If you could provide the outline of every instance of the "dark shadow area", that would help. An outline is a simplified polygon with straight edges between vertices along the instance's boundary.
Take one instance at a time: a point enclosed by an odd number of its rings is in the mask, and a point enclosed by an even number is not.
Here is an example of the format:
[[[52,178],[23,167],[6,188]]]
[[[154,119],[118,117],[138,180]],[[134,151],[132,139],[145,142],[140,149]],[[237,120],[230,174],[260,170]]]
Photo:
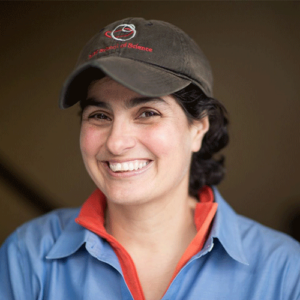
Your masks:
[[[14,167],[5,159],[0,154],[0,178],[16,193],[22,197],[19,198],[24,200],[26,204],[32,206],[43,214],[55,209],[58,208],[52,204],[52,201],[40,193],[32,184],[16,171]]]
[[[290,215],[288,227],[288,234],[292,236],[295,239],[300,242],[300,205],[297,210],[296,210]]]

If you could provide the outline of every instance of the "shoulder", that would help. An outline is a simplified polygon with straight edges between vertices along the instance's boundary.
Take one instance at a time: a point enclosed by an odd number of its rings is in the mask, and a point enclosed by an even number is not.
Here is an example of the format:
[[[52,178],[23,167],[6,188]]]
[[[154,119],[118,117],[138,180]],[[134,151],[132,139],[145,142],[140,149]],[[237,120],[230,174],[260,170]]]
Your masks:
[[[55,238],[61,234],[61,233],[70,221],[75,219],[79,212],[79,208],[67,208],[63,209],[59,209],[32,220],[24,224],[17,229],[16,232],[19,237],[41,236],[50,235]]]
[[[270,228],[259,223],[246,217],[237,214],[237,220],[239,229],[241,236],[242,241],[245,249],[251,249],[260,253],[261,257],[262,256],[273,254],[287,255],[292,256],[296,256],[300,259],[300,243],[295,240],[291,237],[286,234]]]
[[[21,234],[22,233],[27,232],[33,230],[33,231],[37,230],[42,227],[44,229],[48,228],[57,229],[53,231],[54,235],[56,230],[59,229],[63,230],[66,226],[69,221],[75,217],[76,217],[79,212],[79,208],[64,208],[62,209],[57,209],[39,217],[25,223],[17,229],[17,232]]]
[[[267,227],[257,222],[239,215],[237,216],[239,229],[241,236],[242,246],[249,265],[249,272],[257,278],[260,278],[261,282],[269,281],[270,284],[281,286],[282,290],[285,295],[290,295],[290,299],[296,299],[300,294],[300,287],[299,283],[300,277],[300,244],[296,240],[285,234]],[[291,295],[299,295],[293,297]]]
[[[284,233],[269,228],[253,220],[238,215],[237,217],[239,229],[241,235],[242,245],[244,252],[249,264],[249,271],[262,282],[269,282],[270,285],[281,287],[283,296],[283,299],[298,299],[300,292],[300,287],[299,283],[300,277],[300,243]]]
[[[65,209],[60,209],[56,210],[27,222],[18,228],[16,230],[6,241],[4,245],[9,244],[7,245],[11,247],[15,247],[21,252],[26,249],[31,252],[37,254],[42,252],[45,253],[50,249],[66,227],[78,215],[79,209],[77,208],[67,208]]]
[[[215,231],[219,240],[229,256],[234,259],[229,262],[234,262],[230,269],[227,264],[226,271],[226,276],[228,276],[228,272],[234,271],[235,280],[241,280],[250,287],[253,294],[253,299],[300,299],[300,244],[296,240],[285,234],[270,228],[246,217],[239,215],[229,206],[216,189],[214,189],[217,201],[219,205],[215,220]],[[223,259],[228,256],[221,255]],[[238,264],[235,262],[243,262]]]
[[[21,226],[13,233],[9,236],[0,249],[0,276],[1,280],[0,285],[0,299],[38,299],[37,292],[39,288],[48,263],[45,257],[67,226],[73,222],[78,213],[79,209],[61,209],[52,212],[28,222]]]
[[[216,188],[214,188],[215,198],[218,204],[217,221],[217,230],[221,236],[225,237],[230,243],[238,243],[247,256],[247,261],[258,256],[261,258],[268,257],[282,254],[282,257],[297,257],[299,261],[300,251],[300,243],[295,240],[286,234],[270,228],[261,224],[258,222],[236,213],[224,199]]]

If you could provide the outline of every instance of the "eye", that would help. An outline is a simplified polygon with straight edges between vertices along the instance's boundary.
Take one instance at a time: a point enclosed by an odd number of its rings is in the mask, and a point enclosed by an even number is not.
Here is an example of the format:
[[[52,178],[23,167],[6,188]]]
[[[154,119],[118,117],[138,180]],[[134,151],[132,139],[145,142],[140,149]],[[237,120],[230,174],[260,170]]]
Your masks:
[[[141,114],[140,114],[139,118],[146,118],[158,116],[161,115],[157,112],[152,110],[149,110],[145,111]]]
[[[100,120],[106,120],[110,121],[112,119],[105,114],[103,113],[98,113],[100,112],[92,114],[87,118],[91,119]]]

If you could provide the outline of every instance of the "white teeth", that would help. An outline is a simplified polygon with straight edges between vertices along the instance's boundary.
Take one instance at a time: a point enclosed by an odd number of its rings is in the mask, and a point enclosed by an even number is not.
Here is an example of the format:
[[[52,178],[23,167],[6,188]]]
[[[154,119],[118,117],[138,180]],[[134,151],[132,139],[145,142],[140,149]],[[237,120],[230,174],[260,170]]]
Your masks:
[[[109,165],[110,169],[114,172],[123,171],[131,171],[140,169],[144,167],[148,164],[148,161],[140,161],[137,160],[128,162],[120,163],[109,163]]]
[[[115,172],[117,168],[116,165],[110,165],[111,170],[114,172]]]
[[[138,161],[135,161],[134,164],[134,170],[137,170],[139,168],[139,164]]]
[[[123,171],[127,171],[129,168],[128,163],[123,163],[122,169]]]

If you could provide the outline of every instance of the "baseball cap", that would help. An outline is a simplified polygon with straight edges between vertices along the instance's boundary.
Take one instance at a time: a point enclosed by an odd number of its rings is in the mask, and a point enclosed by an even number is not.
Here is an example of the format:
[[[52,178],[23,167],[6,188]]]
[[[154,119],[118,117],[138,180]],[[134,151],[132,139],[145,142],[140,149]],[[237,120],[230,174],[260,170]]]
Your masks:
[[[108,76],[130,89],[144,96],[157,97],[171,94],[182,89],[192,83],[198,87],[208,96],[212,96],[213,77],[209,62],[197,44],[182,30],[167,22],[155,20],[146,20],[142,18],[128,18],[115,22],[101,29],[84,47],[80,55],[74,71],[67,79],[62,88],[59,104],[61,108],[67,108],[82,100],[85,100],[88,86],[93,80]]]

